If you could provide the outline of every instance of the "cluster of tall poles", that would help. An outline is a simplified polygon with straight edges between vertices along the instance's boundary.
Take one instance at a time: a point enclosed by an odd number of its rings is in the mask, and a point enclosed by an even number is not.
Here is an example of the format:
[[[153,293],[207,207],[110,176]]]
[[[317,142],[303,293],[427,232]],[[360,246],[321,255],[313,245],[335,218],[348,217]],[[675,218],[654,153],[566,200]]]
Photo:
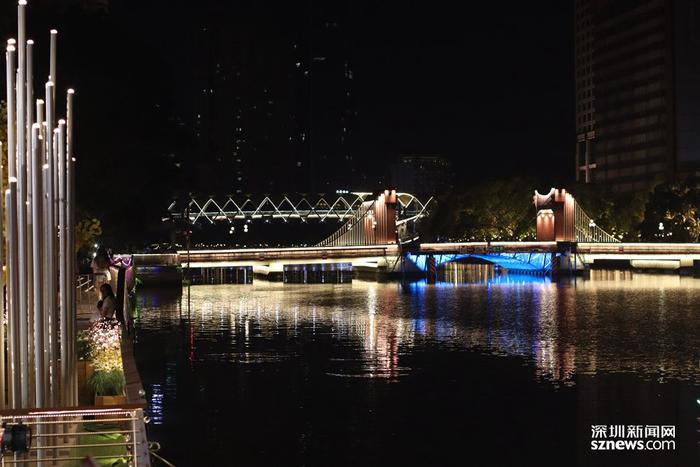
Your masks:
[[[0,166],[0,179],[7,187],[0,208],[4,226],[0,231],[0,261],[6,272],[0,276],[0,303],[6,315],[7,326],[0,326],[0,407],[23,408],[72,406],[77,405],[75,252],[74,243],[75,207],[75,160],[73,156],[73,89],[68,89],[66,95],[66,119],[57,119],[56,30],[50,31],[50,50],[49,75],[41,95],[34,93],[34,42],[26,37],[27,0],[18,0],[18,38],[8,40],[6,51],[7,93],[7,167]]]

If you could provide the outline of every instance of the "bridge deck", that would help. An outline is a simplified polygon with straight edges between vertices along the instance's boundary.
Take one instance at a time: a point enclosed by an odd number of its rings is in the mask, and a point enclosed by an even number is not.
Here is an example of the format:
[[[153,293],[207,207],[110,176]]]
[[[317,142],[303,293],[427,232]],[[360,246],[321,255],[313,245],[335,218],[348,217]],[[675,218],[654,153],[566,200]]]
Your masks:
[[[453,255],[468,254],[479,255],[505,253],[555,253],[561,251],[567,251],[572,247],[581,255],[603,255],[609,257],[617,256],[621,258],[651,258],[672,255],[691,255],[700,259],[700,244],[676,243],[593,243],[565,244],[554,242],[462,242],[460,243],[423,243],[415,250],[410,251],[414,255]],[[353,258],[397,257],[400,253],[399,245],[329,247],[269,248],[256,248],[217,250],[191,250],[189,254],[189,262],[200,264],[218,264],[273,261],[277,262],[287,260],[296,261],[334,260]],[[134,255],[135,266],[173,266],[186,264],[188,260],[188,251],[178,251],[178,253],[149,255]]]

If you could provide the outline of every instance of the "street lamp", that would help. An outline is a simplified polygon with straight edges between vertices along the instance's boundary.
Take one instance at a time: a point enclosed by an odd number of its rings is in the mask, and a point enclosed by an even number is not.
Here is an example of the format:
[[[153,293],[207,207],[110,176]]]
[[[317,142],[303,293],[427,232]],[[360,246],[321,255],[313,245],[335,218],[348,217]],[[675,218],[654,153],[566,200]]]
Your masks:
[[[593,219],[590,219],[589,222],[588,227],[589,225],[589,236],[592,241],[593,238],[593,230],[596,226],[596,225]]]

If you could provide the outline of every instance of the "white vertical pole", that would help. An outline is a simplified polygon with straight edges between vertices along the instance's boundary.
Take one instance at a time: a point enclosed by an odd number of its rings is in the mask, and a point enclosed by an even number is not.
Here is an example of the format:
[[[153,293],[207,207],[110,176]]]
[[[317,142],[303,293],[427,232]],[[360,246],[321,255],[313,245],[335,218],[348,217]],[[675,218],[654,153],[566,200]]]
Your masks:
[[[11,401],[13,408],[19,408],[21,404],[21,392],[19,346],[19,327],[18,323],[20,313],[18,295],[19,295],[17,233],[16,215],[17,211],[17,179],[9,176],[8,187],[6,194],[6,226],[8,234],[8,294],[10,301],[8,312],[8,318],[10,334],[10,375],[12,384],[10,389]]]
[[[41,300],[40,312],[42,316],[42,335],[43,369],[42,367],[44,381],[43,400],[44,406],[50,406],[50,357],[49,344],[50,340],[48,315],[46,309],[48,290],[47,284],[48,272],[46,265],[46,205],[45,194],[46,150],[45,139],[46,129],[44,99],[36,99],[36,120],[39,127],[39,162],[37,167],[40,187],[39,191],[33,191],[34,195],[33,202],[37,204],[40,211],[40,229],[39,244],[34,243],[35,253],[40,249],[41,253],[37,262],[42,274],[40,286]]]
[[[72,405],[78,405],[78,389],[76,365],[77,312],[75,278],[76,255],[75,250],[75,163],[73,151],[74,105],[74,89],[68,89],[67,94],[66,156],[67,172],[67,196],[66,200],[67,206],[67,265],[69,317],[69,333],[71,349],[70,358],[72,382],[71,389]]]
[[[57,83],[57,73],[56,69],[57,53],[57,36],[58,32],[55,28],[50,31],[50,53],[49,76],[49,80],[55,84]],[[53,92],[54,102],[55,100],[55,87]]]
[[[61,395],[64,390],[59,380],[58,374],[59,340],[59,310],[57,301],[58,281],[58,250],[57,246],[58,208],[58,172],[55,133],[50,145],[47,138],[49,156],[49,169],[47,174],[51,180],[48,181],[48,201],[50,205],[47,210],[51,220],[50,225],[51,231],[49,256],[51,256],[50,263],[52,274],[49,287],[52,291],[50,310],[53,321],[52,328],[54,334],[52,345],[54,356],[53,366],[55,377],[54,401],[56,406],[65,401]],[[49,133],[53,132],[55,127],[57,74],[57,30],[53,28],[50,32],[50,47],[49,80],[52,84],[50,97],[52,102],[52,110],[51,121],[47,120]],[[49,94],[45,97],[49,99]],[[61,375],[61,379],[65,376]]]
[[[62,404],[67,406],[70,402],[70,377],[69,352],[70,348],[69,341],[69,329],[68,292],[68,280],[66,274],[67,245],[66,238],[66,201],[65,197],[66,179],[66,120],[60,119],[58,129],[58,179],[59,185],[58,189],[59,199],[59,282],[60,312],[61,366],[61,384]]]
[[[53,178],[52,185],[52,193],[49,199],[53,200],[53,206],[51,210],[52,216],[52,222],[54,230],[54,236],[52,239],[52,247],[51,251],[54,256],[54,269],[58,272],[58,249],[56,232],[59,223],[58,218],[58,198],[58,165],[51,163],[50,172]],[[50,31],[50,59],[49,70],[50,74],[49,79],[53,84],[52,93],[52,100],[53,118],[48,127],[53,131],[55,128],[55,118],[57,111],[57,102],[56,98],[57,82],[57,36],[58,32],[55,28]],[[54,290],[57,291],[57,282],[54,281]],[[55,151],[54,159],[59,156]]]
[[[8,177],[15,177],[16,148],[15,143],[15,90],[16,50],[12,40],[8,42],[6,50],[6,67],[7,87],[6,92],[7,114],[7,143]],[[8,275],[8,303],[4,304],[8,314],[8,336],[7,340],[8,360],[7,371],[3,371],[3,376],[12,383],[8,389],[8,405],[14,408],[14,401],[15,377],[13,361],[15,343],[13,330],[17,323],[13,320],[10,308],[11,292],[9,258],[9,249],[8,251],[7,267]],[[5,221],[5,225],[8,236],[9,234],[10,219],[8,216]],[[9,204],[5,204],[5,212],[7,213],[9,209]],[[4,351],[4,339],[2,346]],[[4,182],[4,174],[2,179]]]
[[[15,124],[16,114],[15,103],[16,55],[15,40],[9,39],[6,51],[6,68],[7,88],[6,92],[7,116],[8,170],[8,177],[16,177],[16,155]]]
[[[55,407],[60,404],[59,391],[59,372],[58,359],[59,355],[58,336],[58,314],[56,305],[57,283],[57,269],[55,259],[56,227],[54,221],[54,192],[53,185],[56,160],[54,148],[54,85],[50,80],[45,87],[45,104],[47,129],[46,134],[47,169],[46,174],[46,223],[45,227],[46,233],[46,245],[45,266],[47,273],[47,298],[46,307],[49,318],[49,327],[50,341],[49,345],[51,372],[51,405]]]
[[[31,159],[32,150],[30,143],[32,140],[32,126],[34,122],[34,107],[35,105],[33,91],[33,53],[34,41],[30,39],[26,41],[26,102],[27,152],[27,161]],[[30,162],[27,163],[29,167]]]
[[[0,322],[0,409],[6,408],[6,401],[5,396],[6,392],[5,355],[5,327],[4,323]],[[4,244],[5,240],[2,227],[0,229],[0,314],[4,317],[5,309],[4,286],[4,273],[1,271],[5,263],[4,258]],[[4,167],[0,162],[0,184],[4,179]],[[3,200],[0,200],[0,221],[4,215],[3,204]],[[0,158],[3,153],[3,145],[0,141]]]
[[[28,345],[28,353],[30,389],[29,403],[31,407],[37,398],[37,391],[35,375],[30,369],[36,366],[35,352],[36,348],[30,337],[35,329],[34,322],[34,297],[31,289],[40,285],[33,282],[33,233],[32,205],[33,201],[32,188],[32,173],[33,141],[32,128],[34,121],[33,68],[33,54],[34,40],[26,40],[26,46],[26,135],[26,167],[27,175],[25,183],[27,228],[26,233],[26,261],[27,287]]]
[[[36,407],[42,407],[45,403],[45,367],[44,318],[44,311],[42,294],[44,281],[43,281],[41,264],[42,256],[42,196],[41,180],[43,161],[43,156],[39,137],[41,125],[35,122],[32,126],[32,158],[31,162],[32,188],[35,198],[32,202],[32,233],[34,253],[33,258],[33,281],[34,321],[34,346],[35,368],[35,382],[36,386],[35,401]]]
[[[20,347],[21,407],[29,407],[29,385],[28,332],[27,273],[26,262],[27,244],[26,229],[27,225],[26,212],[26,112],[26,6],[26,0],[19,0],[18,5],[18,76],[16,84],[17,92],[17,153],[18,157],[17,172],[17,188],[18,194],[17,203],[18,249],[19,295],[18,299],[20,316],[19,320],[20,334]]]
[[[36,123],[40,123],[40,137],[42,140],[45,136],[44,127],[43,123],[44,123],[44,99],[36,99]]]

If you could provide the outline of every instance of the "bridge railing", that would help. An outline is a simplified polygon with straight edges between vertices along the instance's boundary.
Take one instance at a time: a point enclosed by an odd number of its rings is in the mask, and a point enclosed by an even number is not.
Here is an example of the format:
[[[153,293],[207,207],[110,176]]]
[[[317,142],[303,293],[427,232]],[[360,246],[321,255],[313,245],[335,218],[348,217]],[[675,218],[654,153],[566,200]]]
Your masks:
[[[262,200],[244,199],[235,200],[231,195],[217,201],[212,197],[204,199],[190,198],[185,206],[174,200],[167,209],[174,219],[184,218],[189,214],[189,221],[194,223],[203,220],[213,224],[218,221],[229,221],[264,218],[281,219],[282,221],[316,219],[323,221],[336,219],[340,221],[347,220],[353,217],[355,213],[364,203],[373,200],[373,194],[368,192],[351,192],[332,197],[322,195],[318,197],[308,196],[294,197],[285,195],[278,198],[266,195]],[[397,193],[399,211],[402,218],[409,218],[424,215],[433,198],[424,203],[411,193]]]
[[[363,203],[350,219],[335,232],[327,238],[316,245],[321,247],[332,246],[357,246],[366,244],[364,223],[375,207],[376,201]]]
[[[71,407],[51,409],[28,409],[8,410],[0,412],[0,421],[6,430],[31,430],[31,441],[26,451],[21,449],[13,454],[5,451],[8,446],[3,446],[4,453],[0,459],[0,465],[77,465],[89,459],[100,464],[105,462],[109,465],[119,463],[124,465],[145,466],[150,465],[150,456],[144,421],[143,406],[138,404],[131,405],[96,407]]]
[[[608,233],[598,226],[597,226],[593,220],[580,206],[578,202],[574,201],[574,222],[576,241],[578,242],[591,243],[619,243],[620,240]]]

